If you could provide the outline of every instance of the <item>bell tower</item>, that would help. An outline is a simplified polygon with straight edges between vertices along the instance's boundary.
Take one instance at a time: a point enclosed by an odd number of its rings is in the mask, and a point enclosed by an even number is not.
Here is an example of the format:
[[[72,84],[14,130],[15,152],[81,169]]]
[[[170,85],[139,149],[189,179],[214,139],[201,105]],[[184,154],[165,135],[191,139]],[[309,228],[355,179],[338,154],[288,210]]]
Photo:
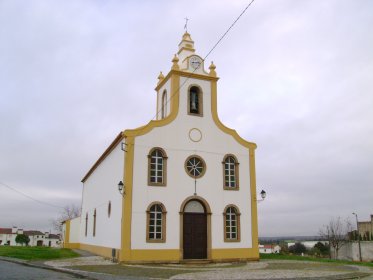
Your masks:
[[[158,77],[158,83],[156,88],[157,94],[157,120],[163,119],[170,115],[171,111],[173,110],[171,101],[180,90],[182,90],[182,78],[180,81],[179,88],[174,88],[172,89],[166,84],[171,82],[169,81],[173,73],[179,76],[179,77],[186,77],[186,79],[201,80],[217,80],[215,69],[215,66],[212,62],[209,68],[210,72],[206,72],[204,68],[204,59],[196,53],[193,40],[188,32],[184,32],[182,39],[178,46],[178,52],[174,56],[172,60],[172,66],[170,71],[165,77],[161,71]],[[189,87],[187,97],[187,111],[188,115],[197,116],[203,116],[202,89],[197,85]],[[205,102],[209,102],[207,99]]]

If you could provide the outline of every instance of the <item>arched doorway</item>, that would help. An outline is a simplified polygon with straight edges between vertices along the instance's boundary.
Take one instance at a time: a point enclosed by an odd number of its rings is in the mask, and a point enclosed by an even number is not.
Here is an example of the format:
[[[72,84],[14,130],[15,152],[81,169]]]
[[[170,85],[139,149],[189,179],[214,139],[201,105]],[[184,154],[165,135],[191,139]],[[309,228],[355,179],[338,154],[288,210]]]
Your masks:
[[[210,216],[211,212],[209,207],[206,201],[201,198],[197,197],[192,197],[187,199],[186,199],[182,205],[180,213],[181,215],[181,222],[182,230],[181,235],[182,259],[205,259],[209,258],[210,230]]]

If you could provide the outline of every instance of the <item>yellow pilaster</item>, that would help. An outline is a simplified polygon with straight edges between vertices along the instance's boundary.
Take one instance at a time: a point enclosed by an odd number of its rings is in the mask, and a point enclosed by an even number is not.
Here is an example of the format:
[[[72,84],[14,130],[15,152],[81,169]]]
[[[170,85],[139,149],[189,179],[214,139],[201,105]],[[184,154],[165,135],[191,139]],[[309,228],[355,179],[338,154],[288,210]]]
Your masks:
[[[125,163],[124,178],[125,194],[123,199],[122,210],[122,241],[122,247],[120,255],[120,261],[130,260],[131,256],[131,236],[132,200],[133,178],[133,170],[134,148],[134,137],[128,136],[126,139],[126,144],[127,150],[125,154]]]

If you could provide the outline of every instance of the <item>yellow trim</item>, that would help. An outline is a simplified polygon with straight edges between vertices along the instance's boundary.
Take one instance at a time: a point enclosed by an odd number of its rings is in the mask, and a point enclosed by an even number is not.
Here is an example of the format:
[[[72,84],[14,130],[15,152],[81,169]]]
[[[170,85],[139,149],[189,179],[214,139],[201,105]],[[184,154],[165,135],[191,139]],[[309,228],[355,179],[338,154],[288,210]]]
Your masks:
[[[131,260],[128,262],[179,262],[179,255],[180,253],[178,249],[156,249],[152,250],[142,249],[131,250]]]
[[[126,140],[127,150],[125,157],[125,161],[124,180],[126,193],[123,200],[122,211],[122,232],[121,241],[122,243],[119,261],[130,261],[136,259],[136,250],[131,250],[131,237],[132,199],[133,177],[134,150],[135,138],[137,136],[144,135],[156,127],[164,126],[172,122],[177,116],[179,105],[179,91],[180,77],[176,75],[168,75],[163,81],[170,79],[171,84],[170,88],[170,92],[175,94],[171,101],[170,114],[165,118],[161,120],[151,121],[146,125],[133,130],[125,130],[123,134]]]
[[[231,135],[236,141],[245,147],[249,148],[249,153],[250,171],[249,169],[250,177],[250,191],[252,200],[251,201],[251,212],[252,244],[253,252],[255,253],[254,256],[259,256],[258,239],[258,226],[257,213],[256,190],[256,185],[255,162],[255,149],[258,147],[255,143],[247,141],[240,137],[236,131],[227,127],[219,120],[217,112],[217,80],[211,80],[211,105],[212,117],[216,125],[224,132]]]
[[[217,112],[217,85],[216,80],[212,80],[211,83],[211,104],[212,116],[215,123],[222,131],[233,136],[235,140],[245,147],[253,149],[256,149],[257,145],[253,142],[249,142],[244,139],[233,129],[231,129],[227,127],[219,120]]]
[[[177,54],[179,55],[181,52],[185,50],[185,51],[189,51],[194,53],[195,51],[196,50],[192,47],[190,47],[186,45],[185,47],[181,47],[178,52]]]
[[[74,249],[79,249],[80,247],[80,243],[65,243],[63,247],[65,248]]]
[[[79,247],[80,249],[88,251],[101,256],[108,258],[112,258],[112,250],[113,248],[106,247],[93,245],[81,243],[80,242]],[[117,259],[119,254],[120,249],[116,249],[116,257]]]
[[[251,200],[251,211],[252,233],[252,247],[257,250],[259,255],[258,233],[258,222],[257,211],[256,190],[256,186],[255,155],[255,150],[250,148],[249,153],[250,174],[250,178]]]
[[[207,75],[199,74],[190,72],[186,72],[181,70],[170,70],[170,71],[164,79],[156,86],[155,90],[158,91],[166,82],[171,76],[175,75],[183,77],[191,78],[209,81],[216,81],[220,78],[216,77],[214,77]],[[171,94],[174,94],[175,92],[176,91],[171,91]]]
[[[227,261],[228,259],[231,260],[258,260],[259,258],[259,252],[257,248],[253,247],[254,248],[245,248],[225,249],[212,249],[211,252],[212,260],[217,261],[222,260]]]
[[[159,120],[152,120],[147,124],[138,128],[125,130],[123,133],[124,137],[134,137],[143,135],[147,133],[153,129],[153,128],[158,127],[164,126],[172,122],[176,117],[178,113],[179,109],[179,91],[180,77],[176,75],[170,75],[171,72],[173,73],[176,71],[170,71],[170,72],[164,80],[165,81],[170,79],[171,85],[170,93],[174,94],[171,100],[170,108],[170,112],[166,118]]]
[[[182,260],[182,255],[179,250],[131,250],[131,226],[133,173],[134,149],[135,137],[146,134],[156,127],[164,126],[172,122],[177,116],[179,109],[180,87],[180,77],[186,77],[209,81],[211,82],[211,111],[213,120],[219,129],[230,135],[239,143],[249,149],[250,159],[250,188],[252,200],[251,207],[252,248],[244,249],[214,249],[208,250],[208,259],[217,260],[217,261],[230,259],[235,260],[240,259],[255,260],[259,259],[257,213],[256,204],[255,157],[254,151],[257,147],[255,143],[249,142],[240,137],[236,131],[225,126],[221,122],[218,117],[217,110],[217,80],[220,78],[176,70],[171,70],[163,80],[157,85],[156,89],[158,92],[169,79],[171,83],[170,92],[173,96],[170,106],[170,114],[165,118],[160,120],[152,121],[145,125],[136,129],[126,130],[123,133],[128,148],[125,158],[125,171],[124,179],[126,190],[126,194],[123,201],[122,238],[122,247],[119,260],[124,262],[141,261],[171,261]],[[208,242],[210,246],[211,239]]]
[[[125,193],[122,206],[122,233],[121,237],[122,245],[121,244],[122,249],[120,255],[120,260],[130,259],[131,255],[131,237],[132,201],[133,172],[134,148],[134,137],[126,137],[127,151],[125,154],[125,170],[124,175],[125,189]]]
[[[70,242],[70,224],[71,220],[66,220],[68,221],[65,221],[66,226],[65,229],[66,231],[65,242],[68,243]]]
[[[177,263],[184,260],[180,256],[180,251],[177,249],[136,249],[131,251],[131,259],[121,261],[128,263],[142,263],[146,262],[150,263],[171,262]],[[230,248],[228,249],[211,249],[211,254],[208,258],[208,260],[216,262],[230,261],[247,260],[259,260],[259,251],[252,248]],[[97,247],[103,251],[97,251],[96,249],[97,254],[101,255],[105,252],[105,248],[96,246],[86,245],[92,247]],[[87,248],[86,250],[93,252],[92,248]],[[81,248],[83,249],[84,244],[81,244]]]

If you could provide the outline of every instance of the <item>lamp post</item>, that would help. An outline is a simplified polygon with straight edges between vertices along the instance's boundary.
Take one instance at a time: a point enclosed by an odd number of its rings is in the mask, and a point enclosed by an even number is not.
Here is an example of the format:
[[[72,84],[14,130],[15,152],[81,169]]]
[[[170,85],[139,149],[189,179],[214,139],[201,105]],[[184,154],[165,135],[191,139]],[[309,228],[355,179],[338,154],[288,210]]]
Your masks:
[[[122,181],[121,180],[118,184],[118,189],[119,193],[123,196],[125,195],[125,187]]]
[[[359,259],[361,263],[362,261],[361,248],[360,237],[359,226],[358,221],[358,217],[356,213],[352,213],[354,216],[355,214],[357,228],[358,238],[359,255]]]

